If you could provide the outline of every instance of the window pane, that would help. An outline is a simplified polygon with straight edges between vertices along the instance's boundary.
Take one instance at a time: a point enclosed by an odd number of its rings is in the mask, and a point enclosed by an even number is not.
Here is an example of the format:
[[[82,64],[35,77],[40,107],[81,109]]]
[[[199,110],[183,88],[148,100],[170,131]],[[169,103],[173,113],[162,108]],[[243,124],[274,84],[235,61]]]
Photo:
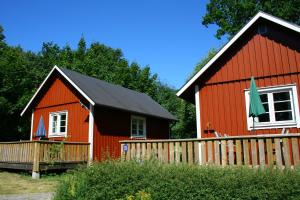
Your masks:
[[[61,114],[61,120],[66,120],[66,114],[64,113],[65,114]]]
[[[66,128],[64,127],[60,127],[60,131],[61,133],[65,132]]]
[[[261,122],[270,122],[270,120],[269,113],[265,113],[258,116],[258,121]]]
[[[139,130],[143,130],[143,123],[139,123]]]
[[[137,134],[137,130],[136,129],[132,129],[132,135],[136,135]]]
[[[286,112],[276,112],[275,115],[275,120],[277,121],[281,121],[292,120],[292,112],[290,111]]]
[[[66,121],[61,121],[60,126],[65,126],[66,125]]]
[[[144,133],[142,129],[139,130],[139,135],[144,135]]]
[[[290,99],[290,95],[289,92],[280,92],[278,93],[273,93],[274,102],[275,101],[280,101],[289,100]]]
[[[267,94],[261,94],[260,97],[262,103],[267,102],[268,102],[268,99]]]
[[[264,104],[263,105],[266,112],[269,112],[269,105],[266,103]]]
[[[55,133],[57,132],[57,116],[56,115],[52,115],[52,132]]]
[[[274,103],[274,107],[275,111],[290,110],[291,110],[291,102],[289,101],[285,102],[282,102]]]

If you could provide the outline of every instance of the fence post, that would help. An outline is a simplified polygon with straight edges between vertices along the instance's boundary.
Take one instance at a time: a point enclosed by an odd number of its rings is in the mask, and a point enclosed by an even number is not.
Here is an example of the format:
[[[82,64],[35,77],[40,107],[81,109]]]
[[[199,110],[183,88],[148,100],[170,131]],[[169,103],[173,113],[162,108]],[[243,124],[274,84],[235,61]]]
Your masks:
[[[39,142],[35,142],[34,145],[34,156],[33,163],[32,178],[34,179],[38,179],[40,178],[39,167],[39,160],[40,148],[40,144]]]

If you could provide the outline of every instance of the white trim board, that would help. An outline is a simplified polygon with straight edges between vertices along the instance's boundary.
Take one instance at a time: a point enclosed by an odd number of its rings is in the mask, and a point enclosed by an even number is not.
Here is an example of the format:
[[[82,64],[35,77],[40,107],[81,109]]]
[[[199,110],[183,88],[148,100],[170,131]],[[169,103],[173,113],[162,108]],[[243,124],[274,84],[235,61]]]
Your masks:
[[[60,68],[55,65],[51,71],[49,73],[37,90],[28,103],[21,113],[20,115],[23,116],[23,115],[32,103],[35,98],[37,95],[41,90],[47,81],[56,69],[71,85],[93,105],[95,105],[94,101],[92,101],[90,97],[81,90],[69,77],[65,74],[63,72]]]
[[[89,155],[89,160],[92,161],[93,159],[93,155],[94,157],[93,153],[94,141],[94,107],[91,103],[89,106],[89,123],[88,140],[89,144],[90,142]]]
[[[262,18],[275,23],[282,26],[297,32],[300,33],[300,27],[296,25],[276,17],[266,13],[260,11],[231,39],[211,60],[197,73],[176,93],[177,96],[181,96],[185,90],[186,90],[204,73],[221,55],[242,36],[244,32],[248,30],[259,18]]]

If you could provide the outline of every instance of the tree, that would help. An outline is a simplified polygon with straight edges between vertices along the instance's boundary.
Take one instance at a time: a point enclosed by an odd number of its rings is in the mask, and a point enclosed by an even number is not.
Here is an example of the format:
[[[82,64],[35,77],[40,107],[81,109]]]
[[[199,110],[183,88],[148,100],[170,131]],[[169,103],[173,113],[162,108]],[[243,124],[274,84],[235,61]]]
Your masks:
[[[146,93],[177,117],[179,121],[172,125],[172,137],[176,138],[191,137],[195,135],[195,129],[194,110],[192,105],[188,105],[175,96],[175,89],[158,81],[158,74],[152,74],[149,66],[142,67],[136,62],[130,63],[124,58],[121,50],[111,48],[97,42],[92,43],[88,48],[84,39],[85,38],[81,38],[76,49],[72,50],[69,45],[61,48],[56,44],[49,42],[44,43],[40,52],[36,53],[25,51],[19,47],[12,47],[6,44],[4,40],[3,29],[0,28],[0,44],[2,44],[0,51],[0,130],[0,141],[8,141],[24,139],[29,139],[30,123],[30,116],[20,117],[20,113],[54,65],[66,68],[112,83],[141,92]]]
[[[213,48],[209,50],[206,56],[199,61],[196,65],[193,72],[192,73],[189,78],[189,79],[193,77],[196,73],[202,69],[202,67],[203,67],[215,56],[218,51],[217,49]]]
[[[206,26],[211,24],[215,24],[219,27],[215,36],[216,38],[220,39],[222,36],[227,35],[231,37],[237,33],[245,24],[248,21],[259,11],[263,11],[286,20],[300,25],[300,1],[298,0],[211,0],[206,7],[206,13],[202,20],[202,24]]]

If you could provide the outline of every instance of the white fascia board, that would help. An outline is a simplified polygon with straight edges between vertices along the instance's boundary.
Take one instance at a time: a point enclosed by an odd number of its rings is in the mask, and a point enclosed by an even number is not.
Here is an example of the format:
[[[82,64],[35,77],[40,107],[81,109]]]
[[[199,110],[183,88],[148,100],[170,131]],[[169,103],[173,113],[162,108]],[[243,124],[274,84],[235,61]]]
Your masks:
[[[75,88],[78,91],[93,105],[95,105],[95,104],[81,89],[68,77],[55,65],[51,71],[49,73],[37,90],[26,106],[21,113],[20,116],[24,116],[23,115],[28,108],[31,104],[37,95],[43,87],[53,72],[56,70]]]
[[[179,96],[188,88],[205,72],[221,55],[234,43],[238,40],[240,36],[252,26],[259,18],[263,18],[292,30],[296,31],[296,32],[300,33],[300,27],[294,24],[288,22],[281,19],[265,13],[260,11],[231,39],[212,59],[197,73],[175,94]]]
[[[90,103],[94,106],[95,105],[94,101],[83,92],[70,78],[63,73],[63,71],[61,71],[57,66],[53,67],[56,68],[65,79],[66,77],[66,79],[76,90],[80,92],[81,96],[82,94],[84,98],[85,97],[89,102]]]

